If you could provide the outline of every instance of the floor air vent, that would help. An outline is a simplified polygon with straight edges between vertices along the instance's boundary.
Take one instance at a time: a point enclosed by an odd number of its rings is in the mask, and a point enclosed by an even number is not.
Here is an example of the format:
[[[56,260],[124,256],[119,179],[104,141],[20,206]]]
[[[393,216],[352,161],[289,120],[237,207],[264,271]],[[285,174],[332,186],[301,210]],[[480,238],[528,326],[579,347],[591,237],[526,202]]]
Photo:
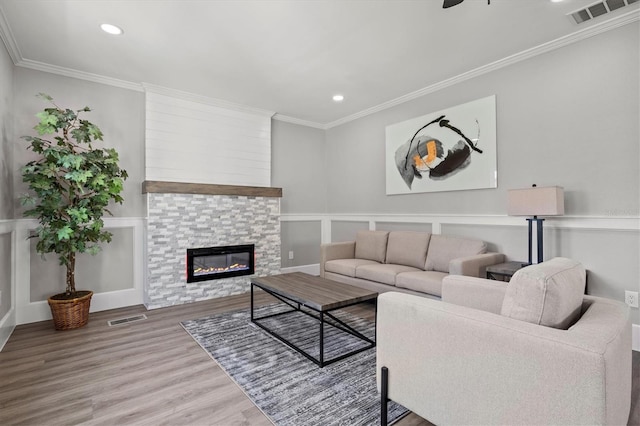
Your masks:
[[[578,24],[608,13],[628,5],[635,3],[640,0],[606,0],[599,2],[585,8],[569,14],[574,20]]]
[[[121,325],[139,321],[147,319],[146,315],[142,314],[138,315],[137,315],[119,319],[113,320],[108,321],[108,325],[111,326]]]

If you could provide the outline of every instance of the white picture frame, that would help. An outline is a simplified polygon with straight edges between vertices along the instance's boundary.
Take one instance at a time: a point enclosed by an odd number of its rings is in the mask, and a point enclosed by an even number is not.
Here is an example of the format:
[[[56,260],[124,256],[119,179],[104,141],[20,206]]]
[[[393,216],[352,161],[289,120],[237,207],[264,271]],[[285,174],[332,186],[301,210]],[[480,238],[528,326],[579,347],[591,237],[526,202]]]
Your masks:
[[[386,195],[493,188],[497,188],[496,113],[496,97],[493,95],[401,122],[386,127],[386,147],[385,151],[386,181]]]

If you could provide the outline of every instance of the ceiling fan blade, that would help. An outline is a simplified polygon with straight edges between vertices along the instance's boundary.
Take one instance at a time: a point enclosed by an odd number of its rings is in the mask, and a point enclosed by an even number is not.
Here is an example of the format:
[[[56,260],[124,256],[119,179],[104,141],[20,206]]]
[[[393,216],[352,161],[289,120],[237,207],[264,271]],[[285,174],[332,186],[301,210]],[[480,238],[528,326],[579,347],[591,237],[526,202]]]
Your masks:
[[[463,2],[465,0],[444,0],[443,7],[445,9],[459,4]]]

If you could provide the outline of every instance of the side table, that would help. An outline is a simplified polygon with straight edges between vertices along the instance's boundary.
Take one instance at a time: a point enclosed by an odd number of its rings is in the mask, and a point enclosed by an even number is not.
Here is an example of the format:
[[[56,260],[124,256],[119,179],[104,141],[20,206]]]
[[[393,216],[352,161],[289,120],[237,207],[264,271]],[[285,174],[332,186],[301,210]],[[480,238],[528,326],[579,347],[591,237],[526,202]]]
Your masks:
[[[509,281],[515,272],[527,265],[527,262],[517,261],[509,261],[511,262],[506,262],[485,267],[486,269],[485,274],[487,279],[497,280],[502,281]]]

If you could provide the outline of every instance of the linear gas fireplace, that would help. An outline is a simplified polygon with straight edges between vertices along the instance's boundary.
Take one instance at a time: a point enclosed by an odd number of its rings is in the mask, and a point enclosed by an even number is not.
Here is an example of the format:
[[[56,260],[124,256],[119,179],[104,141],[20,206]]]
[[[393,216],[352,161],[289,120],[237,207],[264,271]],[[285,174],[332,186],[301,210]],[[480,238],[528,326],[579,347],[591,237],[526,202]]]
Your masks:
[[[254,244],[249,245],[242,245],[187,249],[187,283],[254,274]]]

